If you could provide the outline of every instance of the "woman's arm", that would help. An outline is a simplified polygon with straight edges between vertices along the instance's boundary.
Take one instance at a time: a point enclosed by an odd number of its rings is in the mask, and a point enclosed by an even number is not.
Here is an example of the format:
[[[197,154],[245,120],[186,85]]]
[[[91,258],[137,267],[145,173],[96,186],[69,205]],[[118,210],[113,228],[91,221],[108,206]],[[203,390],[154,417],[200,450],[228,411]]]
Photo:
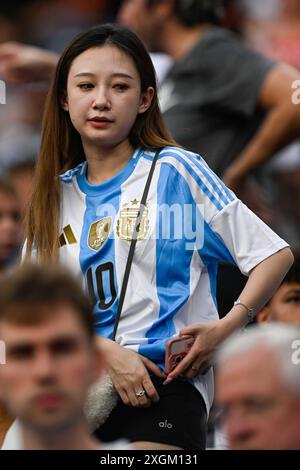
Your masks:
[[[59,58],[56,53],[40,48],[16,42],[7,42],[0,45],[0,74],[2,79],[20,82],[33,81],[50,80],[55,70]]]
[[[99,336],[99,344],[105,356],[106,369],[112,381],[124,404],[136,407],[146,407],[150,406],[151,402],[158,402],[159,396],[150,378],[148,371],[161,378],[165,378],[165,374],[150,360],[134,351],[121,346],[117,343],[104,337]],[[136,393],[144,390],[146,392],[144,395],[137,397]]]
[[[181,330],[180,335],[194,335],[195,341],[191,349],[187,355],[176,368],[168,375],[167,383],[177,376],[182,375],[188,378],[194,377],[201,373],[205,373],[210,366],[212,357],[218,345],[228,337],[233,332],[244,327],[248,322],[247,310],[242,305],[235,305],[225,317],[220,320],[204,323],[194,324]],[[290,248],[285,248],[267,258],[252,269],[247,282],[243,290],[240,295],[240,299],[242,303],[258,312],[262,306],[266,303],[277,289],[293,262],[293,256]]]
[[[241,302],[258,312],[272,296],[275,292],[293,263],[294,258],[290,248],[284,248],[266,259],[257,265],[251,272],[248,280],[243,290],[240,295]],[[225,338],[235,330],[246,325],[248,320],[245,308],[241,306],[234,306],[228,314],[221,321],[224,327]]]

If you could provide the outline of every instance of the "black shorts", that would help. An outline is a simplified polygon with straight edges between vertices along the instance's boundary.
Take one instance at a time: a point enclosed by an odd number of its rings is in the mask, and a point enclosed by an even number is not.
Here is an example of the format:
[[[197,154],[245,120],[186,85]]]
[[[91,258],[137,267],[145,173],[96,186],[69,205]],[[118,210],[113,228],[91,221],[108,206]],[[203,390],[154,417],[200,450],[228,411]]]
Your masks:
[[[188,450],[200,450],[205,449],[206,443],[207,419],[206,407],[202,396],[194,386],[188,382],[180,380],[175,380],[166,386],[162,385],[163,380],[152,376],[151,379],[160,397],[160,402],[152,404],[149,408],[136,408],[125,405],[120,401],[107,420],[95,433],[95,436],[104,442],[108,442],[121,438],[125,438],[132,442],[140,441],[155,442],[179,447]]]

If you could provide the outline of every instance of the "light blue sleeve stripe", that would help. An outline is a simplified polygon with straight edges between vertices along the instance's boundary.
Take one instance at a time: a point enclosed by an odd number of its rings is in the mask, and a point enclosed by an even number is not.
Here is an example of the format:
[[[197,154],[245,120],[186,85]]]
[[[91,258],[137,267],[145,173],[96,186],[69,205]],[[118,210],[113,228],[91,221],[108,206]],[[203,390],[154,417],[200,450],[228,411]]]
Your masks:
[[[213,171],[206,162],[201,155],[195,154],[195,160],[196,166],[200,161],[203,166],[205,166],[210,174],[212,178],[216,182],[220,185],[227,195],[230,201],[231,202],[235,200],[236,198],[235,194],[226,186],[223,182]],[[197,157],[198,155],[199,159]]]
[[[220,187],[217,183],[212,176],[212,173],[208,166],[205,168],[200,159],[199,161],[194,154],[193,158],[190,154],[184,152],[184,154],[188,160],[196,165],[200,172],[204,175],[220,198],[224,203],[226,206],[229,202],[226,192],[222,189]]]
[[[184,155],[188,160],[196,165],[199,170],[207,179],[210,183],[214,190],[220,197],[226,206],[230,201],[231,203],[235,198],[231,192],[224,184],[220,179],[211,169],[208,165],[203,159],[200,155],[185,151],[184,149],[178,149],[177,151]]]
[[[176,158],[185,168],[190,174],[196,182],[204,194],[206,195],[219,211],[220,211],[224,208],[223,207],[220,202],[216,198],[205,184],[193,169],[189,163],[183,158],[176,153],[172,151],[167,150],[165,154],[163,153],[162,152],[161,157],[166,157],[168,156]],[[181,172],[178,169],[179,173]],[[228,201],[225,203],[228,204]]]

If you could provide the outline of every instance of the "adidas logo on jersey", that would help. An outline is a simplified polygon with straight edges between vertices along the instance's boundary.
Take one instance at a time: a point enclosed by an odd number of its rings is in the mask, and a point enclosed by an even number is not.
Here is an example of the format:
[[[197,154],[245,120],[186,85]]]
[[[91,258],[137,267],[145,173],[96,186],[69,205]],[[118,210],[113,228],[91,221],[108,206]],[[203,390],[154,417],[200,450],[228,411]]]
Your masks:
[[[65,226],[59,238],[59,243],[60,247],[61,247],[67,244],[76,244],[77,242],[76,238],[74,234],[70,224],[66,226]]]

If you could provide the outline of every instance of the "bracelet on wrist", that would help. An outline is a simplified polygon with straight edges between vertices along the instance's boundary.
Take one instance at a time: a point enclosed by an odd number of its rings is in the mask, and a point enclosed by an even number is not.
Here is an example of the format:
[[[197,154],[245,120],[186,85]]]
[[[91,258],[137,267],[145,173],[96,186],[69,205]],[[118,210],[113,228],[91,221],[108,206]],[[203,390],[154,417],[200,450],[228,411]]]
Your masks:
[[[239,299],[238,299],[234,302],[234,306],[240,306],[245,308],[247,312],[248,323],[253,322],[254,319],[256,315],[255,309],[254,308],[250,308],[246,305]]]

